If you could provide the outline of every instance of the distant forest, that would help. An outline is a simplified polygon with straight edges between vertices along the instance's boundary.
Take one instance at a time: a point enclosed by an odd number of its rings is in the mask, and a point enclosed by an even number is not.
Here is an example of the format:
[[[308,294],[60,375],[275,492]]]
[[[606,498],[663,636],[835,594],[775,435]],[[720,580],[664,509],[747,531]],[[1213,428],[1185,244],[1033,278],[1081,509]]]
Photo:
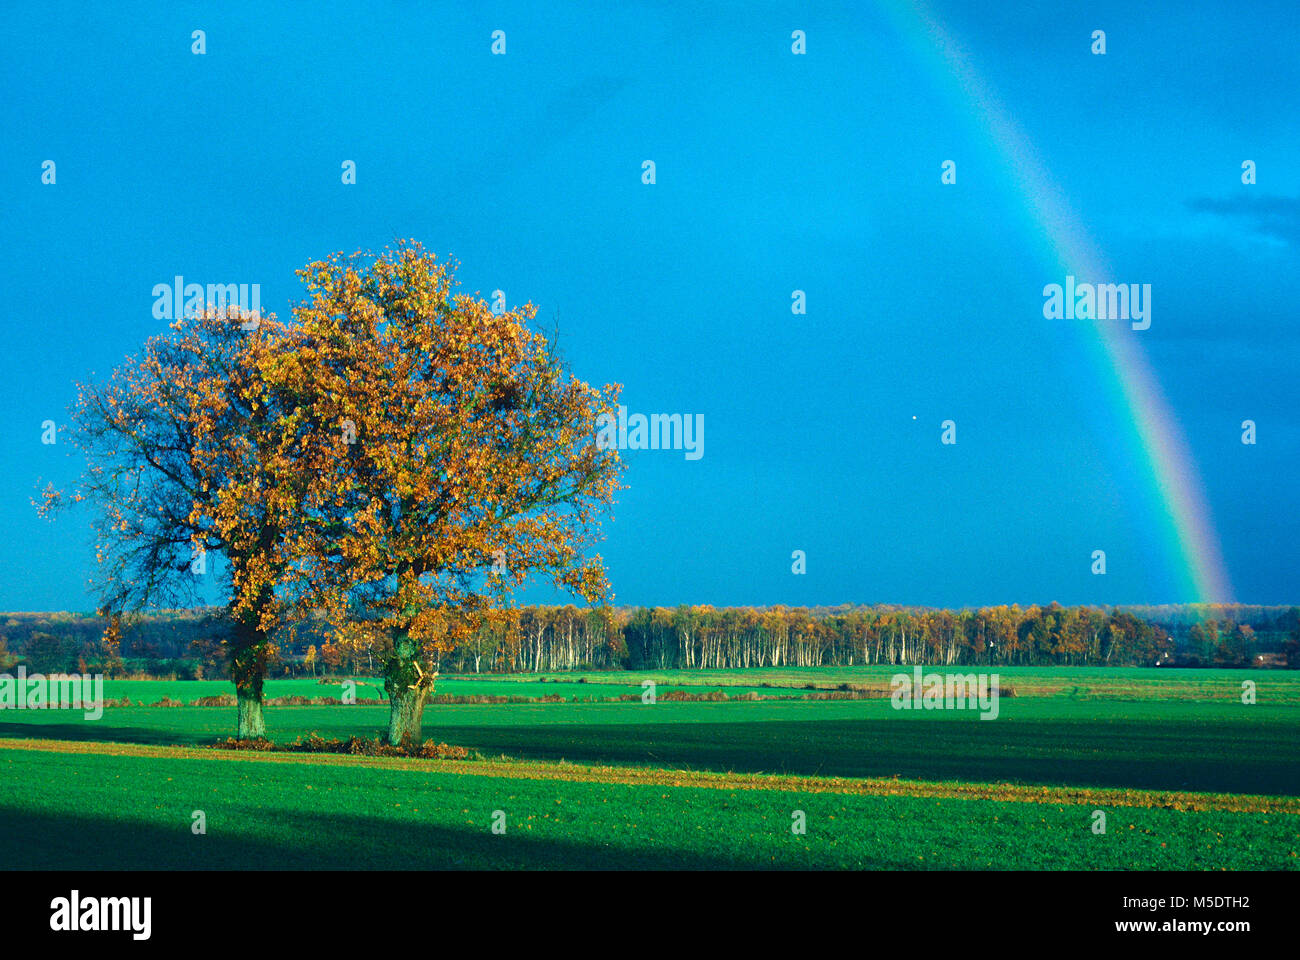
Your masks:
[[[1300,606],[1180,605],[1111,608],[1053,605],[1003,606],[956,610],[893,606],[775,607],[578,608],[574,606],[532,606],[495,611],[474,635],[443,655],[438,667],[445,673],[503,673],[601,669],[698,669],[875,664],[999,665],[1300,667]],[[0,672],[24,664],[29,672],[91,672],[113,677],[162,676],[183,679],[227,679],[230,626],[218,608],[152,612],[123,625],[118,642],[104,639],[106,620],[96,615],[62,612],[0,614]],[[271,676],[377,674],[387,653],[382,637],[332,643],[328,623],[307,621],[277,633]]]

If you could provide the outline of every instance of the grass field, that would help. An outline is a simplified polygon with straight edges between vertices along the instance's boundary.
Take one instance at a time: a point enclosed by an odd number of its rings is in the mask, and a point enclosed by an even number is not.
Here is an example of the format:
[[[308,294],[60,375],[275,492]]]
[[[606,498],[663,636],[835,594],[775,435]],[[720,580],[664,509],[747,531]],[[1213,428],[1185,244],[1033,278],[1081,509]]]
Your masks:
[[[885,700],[734,700],[726,702],[591,702],[585,698],[640,692],[642,679],[654,679],[660,688],[785,694],[887,683],[892,668],[800,670],[585,675],[441,679],[438,693],[540,697],[562,692],[562,703],[431,704],[425,715],[425,737],[471,748],[473,760],[457,761],[234,753],[207,749],[231,732],[235,712],[229,707],[110,707],[94,722],[73,711],[4,711],[0,724],[0,867],[493,867],[1296,869],[1300,862],[1300,676],[1293,672],[999,669],[1016,691],[990,723],[967,711],[898,712]],[[387,722],[384,706],[269,706],[268,734],[280,743],[314,732],[326,737],[376,734]],[[104,693],[148,703],[228,693],[225,682],[116,681]],[[338,696],[338,685],[287,679],[268,683],[267,696]],[[1258,703],[1241,704],[1241,680],[1255,680]],[[194,836],[189,827],[195,809],[206,814],[207,834]],[[1106,834],[1091,830],[1095,809],[1107,814]],[[797,809],[806,817],[806,834],[790,830]],[[490,830],[499,809],[506,832]]]
[[[523,674],[506,676],[450,676],[440,678],[435,693],[462,696],[513,696],[538,698],[559,695],[569,699],[601,700],[641,694],[644,680],[655,681],[658,695],[671,691],[702,692],[721,689],[735,695],[751,692],[770,697],[804,697],[819,691],[835,691],[843,685],[867,687],[884,693],[890,689],[889,679],[901,669],[887,666],[809,668],[759,668],[742,671],[636,671]],[[997,668],[934,668],[995,673],[1019,695],[1054,699],[1167,700],[1221,700],[1239,703],[1242,681],[1255,682],[1261,703],[1300,705],[1300,671],[1208,670],[1173,670],[1138,668],[1079,668],[1003,667]],[[228,680],[197,681],[106,680],[105,697],[153,703],[165,696],[184,701],[232,692]],[[341,681],[296,678],[267,680],[266,696],[340,697]],[[357,697],[383,697],[381,680],[357,679]]]

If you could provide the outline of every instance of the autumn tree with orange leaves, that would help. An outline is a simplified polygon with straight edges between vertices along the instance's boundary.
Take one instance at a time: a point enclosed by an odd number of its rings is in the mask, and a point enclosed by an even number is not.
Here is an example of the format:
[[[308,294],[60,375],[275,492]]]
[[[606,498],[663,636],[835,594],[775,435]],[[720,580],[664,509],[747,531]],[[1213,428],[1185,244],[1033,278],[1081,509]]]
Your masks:
[[[233,636],[228,654],[237,695],[237,737],[265,737],[262,689],[268,660],[275,654],[272,635],[283,621],[285,572],[295,563],[293,531],[298,527],[310,477],[295,460],[299,434],[312,432],[285,397],[276,394],[260,374],[267,357],[291,350],[293,335],[272,317],[251,318],[234,309],[211,310],[172,323],[170,332],[147,340],[140,356],[129,358],[104,382],[82,386],[73,413],[72,443],[84,453],[87,465],[76,490],[65,493],[47,488],[41,506],[45,511],[83,500],[95,507],[98,573],[94,581],[115,640],[124,613],[195,600],[218,567],[208,558],[224,557],[225,589]]]
[[[302,573],[340,633],[383,631],[391,640],[383,675],[392,710],[387,740],[394,744],[421,739],[424,705],[434,683],[439,655],[474,633],[489,610],[501,608],[509,592],[531,578],[543,579],[594,602],[608,594],[601,557],[589,552],[599,535],[599,519],[613,500],[622,466],[616,451],[597,449],[597,416],[615,411],[618,387],[594,388],[571,376],[544,337],[527,326],[536,314],[532,304],[496,315],[484,300],[458,292],[453,268],[410,242],[374,257],[339,254],[298,271],[309,297],[293,311],[300,343],[294,351],[264,354],[262,375],[277,391],[299,397],[298,415],[316,428],[296,461],[327,492],[310,506],[298,543]]]

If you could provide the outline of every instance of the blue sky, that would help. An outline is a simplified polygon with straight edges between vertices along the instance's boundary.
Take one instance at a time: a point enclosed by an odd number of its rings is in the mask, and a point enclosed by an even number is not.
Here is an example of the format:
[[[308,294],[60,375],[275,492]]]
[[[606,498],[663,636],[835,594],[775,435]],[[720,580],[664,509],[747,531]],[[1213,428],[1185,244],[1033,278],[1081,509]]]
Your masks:
[[[604,547],[618,603],[1154,603],[1187,600],[1148,474],[1115,439],[1124,426],[1103,372],[1080,359],[1078,327],[1042,318],[1042,285],[1060,281],[973,104],[907,44],[878,4],[593,5],[221,4],[89,10],[36,4],[4,11],[0,228],[7,336],[0,363],[5,443],[0,452],[0,609],[90,609],[88,517],[40,521],[29,503],[38,479],[67,481],[76,471],[67,446],[40,444],[41,421],[65,421],[74,381],[105,373],[165,324],[152,318],[152,285],[171,280],[261,283],[263,307],[284,315],[299,291],[293,271],[310,259],[411,237],[460,260],[463,287],[538,304],[542,319],[558,318],[564,355],[584,380],[621,382],[630,411],[703,414],[706,455],[635,451]],[[1153,284],[1153,326],[1139,336],[1199,468],[1237,600],[1265,603],[1299,602],[1300,512],[1296,511],[1300,242],[1300,133],[1295,122],[1300,16],[1294,4],[1209,4],[1004,4],[932,2],[929,7],[1014,117],[1121,280]],[[1089,54],[1091,30],[1107,31],[1107,55]],[[1090,574],[1091,550],[1107,550],[1107,575]],[[939,444],[942,420],[957,421],[957,445]],[[958,162],[957,185],[939,183],[944,159]],[[1258,444],[1239,442],[1245,418],[1258,422]],[[808,314],[791,314],[792,290],[807,291]],[[807,31],[807,55],[791,54],[792,30]],[[1257,162],[1258,184],[1240,183],[1244,159]],[[506,31],[507,55],[489,53],[495,29]],[[57,162],[57,184],[41,184],[42,161]],[[357,184],[341,184],[342,161],[357,162]],[[206,55],[191,54],[192,30],[206,31]],[[807,574],[791,573],[791,551],[806,551]],[[641,183],[642,161],[656,162],[656,184]]]

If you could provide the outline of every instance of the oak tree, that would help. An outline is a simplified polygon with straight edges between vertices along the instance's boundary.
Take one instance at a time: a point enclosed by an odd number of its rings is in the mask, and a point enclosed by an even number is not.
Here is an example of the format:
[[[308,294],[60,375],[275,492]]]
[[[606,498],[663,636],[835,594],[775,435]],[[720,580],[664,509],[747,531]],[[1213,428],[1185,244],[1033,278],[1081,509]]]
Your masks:
[[[237,309],[211,309],[175,321],[168,332],[147,340],[140,355],[128,358],[105,381],[82,385],[72,415],[72,444],[85,455],[86,466],[77,488],[66,494],[47,487],[42,505],[45,511],[83,500],[94,506],[98,569],[95,586],[112,629],[119,629],[121,615],[194,601],[213,577],[220,577],[233,632],[228,657],[237,695],[237,737],[254,738],[266,735],[261,694],[268,661],[276,654],[272,636],[284,619],[285,602],[278,590],[294,560],[294,537],[306,473],[295,464],[296,434],[304,429],[290,398],[277,394],[260,374],[267,356],[293,349],[293,334],[272,316],[250,317]]]
[[[609,592],[601,558],[590,551],[599,534],[599,521],[612,501],[622,466],[616,450],[596,447],[597,417],[616,410],[617,386],[593,387],[571,375],[545,336],[530,328],[534,306],[495,313],[483,299],[460,292],[451,266],[411,242],[376,256],[338,254],[299,270],[309,295],[293,312],[302,341],[292,353],[267,355],[263,375],[280,390],[299,396],[303,420],[315,426],[310,448],[299,459],[328,492],[313,508],[300,545],[306,576],[340,631],[386,634],[385,688],[391,704],[389,743],[421,739],[423,710],[443,652],[476,633],[487,611],[502,607],[509,592],[537,578],[594,602]]]

